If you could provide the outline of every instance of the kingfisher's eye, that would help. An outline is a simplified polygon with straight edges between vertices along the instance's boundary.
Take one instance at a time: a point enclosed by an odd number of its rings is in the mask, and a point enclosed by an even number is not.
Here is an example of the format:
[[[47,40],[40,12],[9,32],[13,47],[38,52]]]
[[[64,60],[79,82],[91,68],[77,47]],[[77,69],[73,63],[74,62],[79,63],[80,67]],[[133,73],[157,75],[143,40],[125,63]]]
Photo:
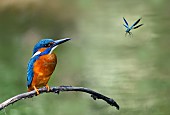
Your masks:
[[[44,44],[44,47],[48,47],[48,44]]]

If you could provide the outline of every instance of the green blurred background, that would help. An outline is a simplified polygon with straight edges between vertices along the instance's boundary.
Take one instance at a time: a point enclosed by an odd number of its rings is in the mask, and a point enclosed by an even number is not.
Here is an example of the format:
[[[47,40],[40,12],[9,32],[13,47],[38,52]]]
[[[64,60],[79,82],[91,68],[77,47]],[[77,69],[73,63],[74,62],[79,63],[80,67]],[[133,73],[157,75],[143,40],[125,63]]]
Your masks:
[[[60,39],[66,37],[72,38],[72,40],[59,46],[55,51],[58,57],[58,65],[49,83],[50,86],[69,85],[87,87],[102,93],[116,100],[119,104],[121,108],[118,112],[115,108],[100,100],[95,101],[91,99],[89,95],[77,92],[61,93],[60,95],[50,94],[45,94],[29,99],[23,100],[9,106],[5,110],[0,111],[0,115],[6,114],[9,115],[64,115],[170,115],[170,80],[169,76],[170,54],[169,47],[170,49],[170,22],[169,7],[170,1],[166,0],[0,0],[0,74],[1,78],[0,83],[0,103],[11,97],[21,93],[26,92],[26,73],[27,63],[32,54],[32,49],[36,42],[43,38],[47,38]],[[133,31],[133,37],[125,36],[125,29],[123,26],[122,16],[126,18],[130,24],[142,17],[141,23],[145,25]]]

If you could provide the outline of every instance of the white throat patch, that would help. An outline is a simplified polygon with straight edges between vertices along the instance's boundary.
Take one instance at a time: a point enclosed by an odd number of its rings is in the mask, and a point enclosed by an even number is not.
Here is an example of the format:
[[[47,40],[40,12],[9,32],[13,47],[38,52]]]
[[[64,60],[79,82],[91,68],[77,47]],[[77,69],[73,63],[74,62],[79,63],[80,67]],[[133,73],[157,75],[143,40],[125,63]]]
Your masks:
[[[57,45],[53,47],[49,53],[50,55],[53,51],[53,50],[59,45]]]

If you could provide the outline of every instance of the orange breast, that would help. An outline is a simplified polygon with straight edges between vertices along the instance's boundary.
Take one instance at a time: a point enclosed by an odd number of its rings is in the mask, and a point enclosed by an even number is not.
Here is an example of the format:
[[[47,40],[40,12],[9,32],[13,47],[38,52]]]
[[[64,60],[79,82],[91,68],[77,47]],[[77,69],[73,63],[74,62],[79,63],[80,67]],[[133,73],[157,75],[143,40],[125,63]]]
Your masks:
[[[55,54],[53,53],[51,54],[49,54],[41,56],[39,58],[34,64],[34,69],[33,67],[34,75],[31,85],[29,86],[29,90],[33,90],[34,89],[33,86],[36,86],[34,87],[39,88],[46,85],[48,82],[50,78],[50,77],[54,70],[57,63],[57,58]]]

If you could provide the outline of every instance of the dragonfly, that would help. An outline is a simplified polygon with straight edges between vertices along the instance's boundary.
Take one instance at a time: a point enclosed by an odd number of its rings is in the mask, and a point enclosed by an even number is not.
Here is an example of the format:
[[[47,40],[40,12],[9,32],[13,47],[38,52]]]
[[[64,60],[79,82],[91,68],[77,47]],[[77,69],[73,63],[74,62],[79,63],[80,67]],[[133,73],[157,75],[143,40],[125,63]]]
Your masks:
[[[127,21],[126,21],[126,19],[123,17],[123,20],[124,20],[125,24],[123,24],[126,27],[126,31],[125,31],[126,33],[125,33],[125,36],[126,36],[127,32],[129,35],[132,35],[132,32],[130,32],[132,29],[136,29],[143,25],[143,24],[137,25],[139,23],[142,18],[138,19],[136,22],[132,24],[130,27]],[[137,26],[136,25],[137,25]]]

